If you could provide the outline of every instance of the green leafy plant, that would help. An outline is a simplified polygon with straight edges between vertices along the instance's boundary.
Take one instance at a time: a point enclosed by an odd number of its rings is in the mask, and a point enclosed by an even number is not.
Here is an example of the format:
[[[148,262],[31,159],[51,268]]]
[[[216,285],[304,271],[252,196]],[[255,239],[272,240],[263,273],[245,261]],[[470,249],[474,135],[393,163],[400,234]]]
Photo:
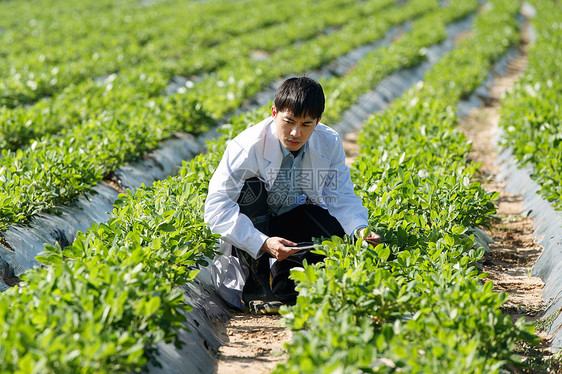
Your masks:
[[[527,70],[524,75],[506,95],[502,102],[500,126],[505,130],[502,139],[503,146],[509,146],[521,164],[531,166],[533,170],[531,177],[541,186],[541,194],[559,210],[562,209],[562,128],[560,109],[560,95],[562,91],[561,76],[561,50],[560,39],[562,34],[558,22],[562,13],[558,3],[551,1],[532,1],[538,14],[532,21],[538,39],[530,46]]]
[[[397,371],[498,372],[503,365],[516,360],[511,354],[514,342],[535,340],[531,327],[501,316],[500,307],[506,296],[492,292],[490,283],[482,285],[474,264],[484,252],[475,248],[469,225],[486,225],[494,211],[493,201],[496,196],[485,193],[479,184],[471,181],[477,166],[466,164],[468,148],[464,138],[455,130],[454,104],[476,84],[472,80],[484,76],[456,49],[445,65],[436,65],[437,72],[394,104],[393,108],[369,120],[361,138],[361,154],[352,171],[357,190],[369,210],[371,227],[383,234],[383,243],[373,249],[360,240],[353,244],[337,238],[322,243],[320,251],[328,257],[324,263],[304,267],[304,272],[293,272],[300,292],[297,305],[284,314],[289,325],[296,330],[287,361],[277,372],[388,372]],[[190,280],[215,252],[215,237],[202,222],[202,210],[209,180],[228,140],[269,113],[265,107],[235,119],[219,130],[224,134],[209,144],[209,152],[186,163],[177,176],[120,196],[110,220],[81,233],[71,247],[49,247],[38,259],[47,265],[24,274],[23,283],[0,295],[0,369],[9,372],[110,372],[137,371],[149,360],[157,360],[154,343],[162,341],[178,343],[176,331],[182,327],[184,306],[177,286]],[[477,37],[462,48],[474,48],[483,70],[516,38],[512,21],[504,28],[497,25],[517,12],[517,4],[496,0],[492,9],[478,16]],[[322,58],[331,59],[354,31],[363,43],[368,37],[350,25],[331,39],[327,36],[306,46],[323,46],[328,40],[341,42],[336,49],[327,49]],[[432,4],[412,2],[388,11],[395,23],[434,8]],[[420,55],[407,48],[396,48],[395,61],[420,62]],[[438,69],[452,69],[458,73],[449,75],[460,89],[444,90]],[[225,91],[238,84],[223,77],[226,68],[211,78],[225,83]],[[133,136],[149,143],[142,120]],[[425,17],[415,29],[430,31],[427,25],[436,20]],[[154,102],[157,111],[167,112],[168,99]],[[179,100],[199,110],[196,102],[178,96],[168,100]],[[47,142],[34,145],[38,152],[48,154]],[[416,34],[411,34],[397,43],[416,42]],[[466,14],[467,9],[460,5],[450,16]],[[297,52],[298,48],[279,51],[275,56]],[[351,75],[339,78],[342,84],[357,78]],[[28,165],[20,159],[14,165]],[[179,111],[171,115],[183,117]]]
[[[288,345],[289,360],[274,371],[280,373],[355,372],[398,372],[497,373],[505,364],[518,362],[513,353],[517,342],[537,343],[532,326],[520,320],[515,323],[499,309],[508,296],[493,292],[491,282],[481,284],[482,274],[472,265],[483,256],[484,250],[475,246],[475,240],[467,227],[488,224],[495,209],[493,201],[498,195],[486,193],[478,182],[471,182],[478,166],[466,163],[469,149],[464,137],[456,129],[455,103],[481,84],[490,65],[517,39],[516,23],[511,20],[518,10],[518,4],[500,0],[477,16],[473,33],[432,68],[423,83],[409,91],[384,112],[373,116],[360,133],[361,152],[351,171],[358,191],[370,213],[371,228],[382,234],[383,242],[373,249],[361,241],[351,245],[335,238],[323,242],[319,252],[327,256],[323,264],[305,266],[303,271],[292,271],[299,293],[296,306],[284,310],[287,323],[295,332],[292,343]],[[464,51],[470,49],[471,59]]]

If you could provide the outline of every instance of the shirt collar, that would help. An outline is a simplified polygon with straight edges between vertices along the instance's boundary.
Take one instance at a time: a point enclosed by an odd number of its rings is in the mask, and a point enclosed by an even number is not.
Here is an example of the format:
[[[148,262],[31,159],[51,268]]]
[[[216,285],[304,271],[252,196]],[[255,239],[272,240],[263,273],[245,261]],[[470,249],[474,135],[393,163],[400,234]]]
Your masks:
[[[299,150],[297,156],[293,156],[296,158],[300,156],[303,156],[304,154],[308,149],[308,140]],[[292,153],[288,150],[282,145],[281,141],[279,141],[279,144],[284,158]]]

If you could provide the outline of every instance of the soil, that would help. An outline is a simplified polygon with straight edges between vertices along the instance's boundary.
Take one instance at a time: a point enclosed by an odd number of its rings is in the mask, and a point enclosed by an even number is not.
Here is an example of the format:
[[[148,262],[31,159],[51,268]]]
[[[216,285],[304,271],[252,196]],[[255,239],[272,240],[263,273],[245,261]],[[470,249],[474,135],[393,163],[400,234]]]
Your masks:
[[[349,168],[356,159],[359,154],[359,146],[357,143],[358,133],[348,133],[344,135],[342,140],[343,146],[346,153],[346,164]]]
[[[237,312],[233,312],[233,317],[223,329],[222,336],[225,343],[220,349],[218,357],[218,366],[217,373],[222,374],[260,374],[270,373],[278,363],[284,362],[288,355],[283,343],[290,342],[293,333],[284,327],[284,319],[279,315],[266,315],[260,316]]]
[[[103,183],[107,185],[111,188],[115,190],[120,193],[126,193],[126,191],[123,186],[120,179],[113,173],[115,172],[109,172],[104,178]]]

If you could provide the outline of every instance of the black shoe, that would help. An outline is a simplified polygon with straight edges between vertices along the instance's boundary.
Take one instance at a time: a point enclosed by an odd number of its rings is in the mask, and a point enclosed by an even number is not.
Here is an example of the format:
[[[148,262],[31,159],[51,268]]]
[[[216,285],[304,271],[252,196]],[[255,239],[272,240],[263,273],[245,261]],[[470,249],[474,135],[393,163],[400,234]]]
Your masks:
[[[280,307],[285,304],[280,301],[271,301],[253,300],[249,302],[249,308],[251,313],[259,315],[272,315],[279,314]]]

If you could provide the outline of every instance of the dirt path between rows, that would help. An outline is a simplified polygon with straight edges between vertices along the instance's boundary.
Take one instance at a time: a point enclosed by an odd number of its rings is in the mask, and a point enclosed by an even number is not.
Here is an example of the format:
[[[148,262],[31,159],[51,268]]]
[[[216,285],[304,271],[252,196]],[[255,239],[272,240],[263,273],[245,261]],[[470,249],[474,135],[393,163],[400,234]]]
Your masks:
[[[282,317],[278,315],[265,315],[261,316],[238,312],[233,312],[233,317],[223,329],[223,340],[227,343],[220,348],[217,373],[224,374],[261,374],[270,373],[278,363],[285,362],[287,353],[283,343],[291,341],[292,332],[284,327],[284,322]]]
[[[479,177],[488,192],[499,192],[500,196],[497,202],[497,220],[492,225],[492,230],[484,230],[494,241],[480,263],[481,270],[489,275],[482,281],[492,280],[495,292],[506,292],[510,297],[501,310],[515,321],[522,317],[527,321],[533,322],[538,320],[544,315],[545,303],[542,298],[544,283],[540,278],[531,276],[531,269],[543,250],[534,237],[533,220],[523,216],[523,195],[506,192],[506,184],[496,181],[499,170],[498,160],[498,123],[500,119],[500,100],[508,89],[512,87],[526,69],[528,41],[524,32],[520,49],[522,55],[510,63],[505,76],[495,77],[489,92],[490,97],[486,98],[484,107],[472,109],[468,115],[460,119],[459,129],[464,133],[473,145],[468,159],[481,164]],[[558,362],[549,360],[553,353],[549,347],[551,338],[537,325],[536,332],[542,339],[539,347],[519,346],[516,352],[528,363],[527,369],[523,370],[513,367],[507,368],[514,373],[528,373],[561,372]]]
[[[498,153],[497,144],[500,101],[505,92],[514,84],[527,67],[526,42],[521,45],[522,55],[510,63],[507,75],[495,78],[484,107],[475,108],[466,116],[460,119],[459,128],[473,144],[468,157],[471,161],[481,163],[479,179],[484,183],[485,189],[490,192],[499,192],[500,196],[497,202],[497,214],[498,220],[493,223],[492,230],[485,230],[495,241],[489,245],[490,251],[486,253],[482,262],[482,270],[490,275],[486,279],[493,280],[495,290],[509,292],[510,298],[503,308],[515,319],[523,315],[531,319],[540,315],[543,309],[542,291],[543,283],[540,278],[530,277],[530,269],[542,251],[542,247],[538,245],[533,237],[532,220],[521,215],[523,211],[523,202],[522,195],[505,192],[505,184],[496,181],[499,168],[497,163]]]

